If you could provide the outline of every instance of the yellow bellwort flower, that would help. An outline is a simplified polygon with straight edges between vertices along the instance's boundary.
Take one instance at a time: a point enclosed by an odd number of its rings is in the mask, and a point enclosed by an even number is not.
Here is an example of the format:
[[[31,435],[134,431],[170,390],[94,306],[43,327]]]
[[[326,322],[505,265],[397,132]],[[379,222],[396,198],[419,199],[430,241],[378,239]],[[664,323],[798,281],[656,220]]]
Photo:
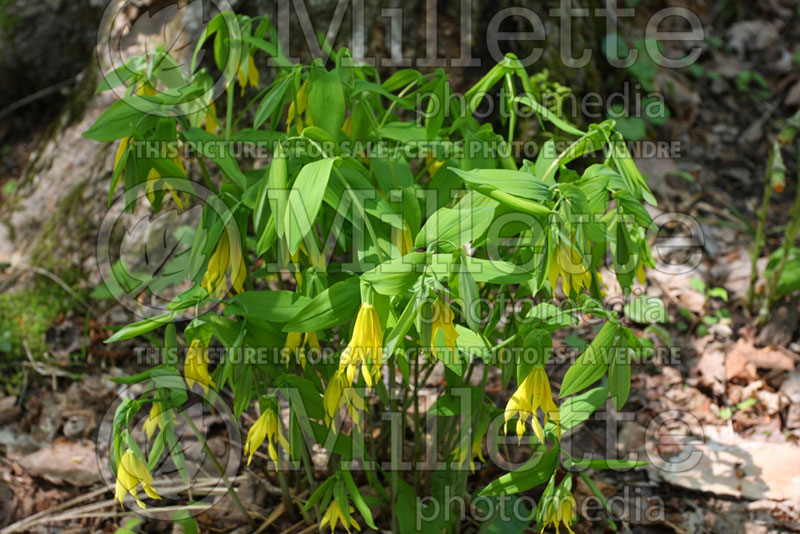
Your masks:
[[[352,114],[345,119],[341,129],[348,137],[352,138]]]
[[[243,285],[246,278],[246,271],[240,245],[238,240],[231,241],[226,230],[224,231],[209,261],[206,272],[203,277],[201,284],[206,291],[218,299],[223,299],[228,289],[226,274],[230,268],[231,274],[231,284],[238,294],[244,291]]]
[[[447,302],[441,299],[437,299],[433,304],[434,320],[431,333],[431,348],[434,355],[440,359],[440,350],[442,347],[436,345],[436,339],[437,335],[440,330],[444,333],[445,345],[449,350],[450,357],[454,357],[455,351],[455,342],[459,335],[455,329],[454,322],[454,313]]]
[[[249,465],[256,450],[267,440],[269,458],[274,462],[275,470],[277,471],[279,458],[277,450],[277,444],[280,443],[285,449],[289,450],[289,444],[282,432],[278,414],[273,408],[268,408],[260,416],[249,430],[245,444],[244,453],[248,458],[247,464]]]
[[[556,248],[555,255],[548,267],[548,278],[552,289],[554,290],[557,279],[561,276],[563,292],[568,296],[573,288],[576,293],[580,293],[582,287],[590,288],[591,282],[591,275],[588,270],[584,265],[581,256],[573,246],[561,244]]]
[[[508,423],[515,415],[519,417],[516,427],[519,443],[525,432],[525,420],[531,415],[531,424],[535,434],[540,442],[544,443],[544,430],[538,419],[538,410],[541,409],[544,414],[545,425],[550,417],[555,421],[560,437],[559,414],[558,409],[553,400],[550,384],[544,367],[540,365],[534,365],[529,374],[522,382],[507,403],[504,414],[505,426],[505,433],[508,432]]]
[[[216,108],[214,102],[211,102],[208,107],[205,113],[204,119],[205,125],[205,130],[210,133],[216,133],[219,128],[219,124],[217,118],[216,112]]]
[[[160,402],[153,402],[148,417],[142,426],[146,434],[148,441],[151,439],[155,432],[156,428],[163,429],[165,422],[165,417],[172,414],[172,412],[166,412],[163,408]]]
[[[353,383],[358,363],[362,363],[362,373],[367,386],[371,388],[380,379],[383,360],[383,336],[381,324],[377,312],[372,304],[362,303],[357,315],[351,340],[341,355],[339,369],[345,371],[348,382]]]
[[[391,235],[391,242],[398,250],[401,256],[404,256],[413,250],[413,241],[410,229],[407,223],[403,220],[403,228],[401,229],[392,226]]]
[[[575,517],[574,509],[576,502],[574,498],[570,492],[564,488],[559,487],[553,496],[545,499],[542,503],[544,507],[543,519],[541,527],[540,534],[544,532],[547,527],[554,527],[556,534],[560,534],[560,525],[564,525],[570,534],[575,534],[571,527]]]
[[[294,353],[297,362],[299,362],[304,370],[307,362],[306,353],[306,347],[313,352],[319,353],[322,350],[315,332],[288,332],[285,344],[282,352],[282,356],[285,360],[287,368],[289,364],[289,354]]]
[[[301,134],[304,126],[302,116],[307,111],[307,97],[308,81],[306,80],[301,86],[294,99],[291,102],[287,114],[286,126],[287,132],[289,131],[296,117],[297,119],[297,130],[298,134]],[[310,126],[313,124],[309,116],[306,119],[306,125]]]
[[[365,410],[366,406],[364,399],[360,397],[352,386],[352,381],[348,380],[345,370],[337,370],[331,378],[326,388],[323,399],[323,406],[325,413],[325,421],[328,426],[331,427],[337,413],[342,404],[346,405],[349,414],[355,425],[360,425],[360,419],[359,412]],[[337,429],[333,426],[334,431]]]
[[[460,443],[456,446],[452,453],[452,457],[456,459],[460,465],[462,465],[469,461],[470,472],[475,473],[475,458],[478,458],[482,463],[486,462],[481,450],[482,442],[482,435],[476,433],[476,435],[472,442],[472,449],[470,455],[469,447],[464,446]]]
[[[245,73],[241,67],[238,68],[237,73],[238,81],[241,88],[241,95],[244,96],[245,88],[248,82],[253,87],[257,88],[259,81],[259,74],[254,62],[252,54],[248,54],[248,59],[247,72]]]
[[[151,204],[155,201],[155,185],[162,175],[153,166],[148,173],[146,180],[146,191],[147,197]],[[188,203],[188,196],[185,192],[180,196],[167,180],[165,187],[168,192],[169,191],[175,203],[181,212]],[[186,169],[179,155],[172,158],[173,163],[186,175]]]
[[[332,534],[337,524],[340,520],[342,524],[348,533],[351,532],[350,528],[351,526],[360,532],[361,528],[357,521],[350,516],[354,511],[353,506],[348,506],[346,510],[341,509],[337,500],[333,498],[330,505],[320,521],[320,531],[328,524]]]
[[[144,491],[150,498],[157,499],[162,499],[152,487],[153,478],[146,465],[140,458],[136,456],[132,450],[128,449],[122,456],[119,462],[116,476],[115,495],[115,499],[122,506],[126,494],[130,493],[142,509],[146,509],[145,505],[139,498],[137,494],[137,487],[140,483]]]
[[[646,275],[644,262],[640,261],[637,270],[637,278],[640,283],[640,284],[644,285],[646,281]]]
[[[137,90],[137,94],[140,96],[154,96],[158,93],[155,88],[149,81],[145,80],[139,87]]]
[[[116,174],[121,161],[129,145],[133,141],[133,137],[126,137],[121,139],[116,153],[113,167],[112,174]],[[118,186],[123,180],[119,180],[116,185]]]
[[[113,169],[113,172],[116,172],[118,166],[128,146],[132,142],[132,137],[126,137],[121,139],[115,157]]]
[[[186,355],[184,370],[184,375],[190,390],[195,382],[199,383],[206,394],[209,387],[217,387],[209,374],[208,368],[209,360],[207,347],[202,344],[201,340],[196,338],[191,343]]]

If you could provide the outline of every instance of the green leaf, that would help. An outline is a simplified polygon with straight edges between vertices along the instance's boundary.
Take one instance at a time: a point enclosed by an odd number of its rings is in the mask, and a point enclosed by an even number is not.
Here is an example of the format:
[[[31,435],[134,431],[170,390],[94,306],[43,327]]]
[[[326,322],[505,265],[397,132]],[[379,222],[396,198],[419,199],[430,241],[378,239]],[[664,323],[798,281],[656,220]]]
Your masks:
[[[489,191],[498,189],[512,195],[540,202],[550,201],[552,196],[548,186],[540,179],[527,172],[502,169],[474,169],[469,171],[453,168],[452,170],[456,173],[471,187],[477,191],[488,195]]]
[[[481,329],[478,305],[479,292],[477,284],[473,276],[465,265],[466,254],[462,252],[461,256],[462,268],[459,269],[458,276],[458,284],[459,294],[461,301],[462,314],[470,328],[477,331]]]
[[[721,287],[713,287],[708,292],[708,297],[717,298],[721,299],[725,302],[728,302],[729,297],[728,293],[726,289]],[[788,261],[787,264],[788,266]]]
[[[578,425],[589,418],[597,409],[604,405],[609,393],[609,389],[602,387],[598,387],[587,391],[583,393],[567,399],[562,402],[559,407],[560,424],[562,431],[568,430]]]
[[[316,220],[327,186],[333,164],[337,158],[326,158],[305,165],[300,171],[289,194],[287,210],[285,216],[285,229],[291,256],[296,253],[305,236],[310,232]]]
[[[492,221],[494,208],[487,206],[470,209],[460,209],[442,208],[436,211],[426,222],[415,238],[415,248],[426,248],[435,243],[438,249],[444,252],[451,252],[455,249],[480,237],[486,230]]]
[[[323,330],[346,323],[353,318],[361,302],[360,281],[356,276],[335,284],[318,295],[307,305],[283,328],[283,332],[314,332]]]
[[[345,116],[345,100],[338,72],[334,69],[313,80],[310,84],[308,90],[308,108],[314,125],[326,130],[334,139],[338,138]]]
[[[191,128],[184,132],[187,141],[193,149],[203,156],[212,160],[223,172],[228,177],[238,186],[242,189],[246,189],[247,185],[247,178],[241,170],[235,158],[232,156],[229,143],[218,136],[199,128]]]
[[[628,470],[637,467],[649,465],[649,462],[645,461],[622,460],[616,459],[595,459],[573,458],[570,460],[570,464],[587,469],[624,470]]]
[[[613,196],[619,202],[623,212],[633,217],[637,224],[647,229],[653,222],[652,219],[644,206],[639,202],[635,200],[628,191],[623,190],[615,192]]]
[[[377,530],[377,526],[375,524],[369,507],[358,489],[352,476],[349,471],[342,471],[342,476],[346,484],[349,495],[356,507],[363,517],[366,524],[371,528]]]
[[[526,319],[530,319],[535,323],[537,327],[550,331],[554,331],[568,326],[572,326],[578,324],[578,319],[571,313],[562,310],[556,306],[549,302],[543,302],[533,307],[527,314]]]
[[[635,298],[625,305],[623,309],[626,316],[636,323],[646,324],[663,323],[667,322],[668,318],[666,307],[661,298],[642,295]]]
[[[320,501],[327,492],[332,484],[336,481],[336,477],[328,477],[316,488],[309,498],[305,505],[303,506],[302,511],[306,512],[310,510],[316,503]]]
[[[555,447],[544,453],[535,455],[520,467],[513,471],[503,475],[489,484],[480,491],[478,495],[516,494],[526,491],[547,481],[556,467],[558,458],[559,448]]]
[[[107,339],[104,343],[110,343],[118,341],[125,340],[136,337],[155,329],[168,323],[174,319],[175,313],[170,312],[146,319],[124,326]]]
[[[281,145],[279,143],[276,147],[267,180],[266,185],[269,191],[266,195],[269,199],[270,208],[274,218],[276,235],[281,239],[285,234],[285,219],[289,193],[287,189],[288,181],[287,158]]]
[[[389,296],[398,296],[405,295],[413,286],[423,271],[428,254],[419,252],[412,252],[402,257],[386,261],[361,275],[361,279],[370,283],[375,291],[381,294]]]
[[[264,97],[258,107],[255,115],[253,127],[257,129],[266,121],[272,117],[283,101],[285,94],[293,79],[293,76],[287,75],[276,84]]]
[[[261,235],[266,227],[268,206],[280,224],[280,230],[276,229],[281,237],[283,233],[283,216],[288,195],[286,188],[288,178],[286,160],[282,147],[279,142],[276,147],[266,179],[261,179],[257,198],[253,214],[254,227],[257,234]]]
[[[143,131],[155,125],[159,118],[158,114],[147,114],[164,108],[162,104],[151,101],[139,96],[130,96],[122,99],[114,103],[106,109],[90,128],[83,133],[83,137],[102,142],[109,142],[133,135],[134,131]]]
[[[246,291],[230,298],[225,309],[225,313],[257,318],[274,323],[286,323],[292,319],[311,302],[311,298],[290,291],[282,290],[275,291]]]
[[[574,135],[581,136],[585,133],[578,129],[567,122],[561,119],[547,108],[536,101],[531,95],[523,94],[514,99],[529,107],[536,113],[553,124],[564,132]]]
[[[174,523],[181,525],[184,534],[198,534],[198,526],[196,521],[189,510],[177,510],[172,514],[171,519]]]
[[[458,268],[466,268],[472,275],[476,282],[481,283],[517,284],[525,282],[533,277],[533,273],[509,262],[466,256]],[[452,254],[433,254],[428,265],[428,271],[434,274],[439,278],[448,278],[455,268],[452,262]]]
[[[609,368],[609,389],[617,410],[621,410],[628,398],[630,392],[631,382],[631,365],[628,346],[624,336],[620,336],[617,347],[612,356]]]
[[[562,398],[585,388],[600,379],[605,373],[608,366],[609,352],[617,333],[617,322],[609,320],[603,326],[587,349],[569,368],[564,378],[558,397]]]

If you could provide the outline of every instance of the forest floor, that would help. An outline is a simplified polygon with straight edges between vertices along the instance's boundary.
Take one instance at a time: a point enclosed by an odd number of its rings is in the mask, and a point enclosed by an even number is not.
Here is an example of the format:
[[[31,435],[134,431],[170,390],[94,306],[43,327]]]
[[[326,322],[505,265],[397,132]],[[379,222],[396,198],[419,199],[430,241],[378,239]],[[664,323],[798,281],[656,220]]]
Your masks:
[[[635,365],[631,396],[622,414],[609,407],[567,437],[574,450],[617,455],[638,454],[653,465],[630,471],[594,471],[593,479],[619,512],[613,519],[624,533],[735,533],[800,532],[800,311],[796,296],[779,301],[765,324],[756,325],[745,301],[750,282],[750,255],[771,142],[783,121],[800,107],[800,14],[777,2],[761,2],[757,12],[729,25],[717,20],[697,68],[658,74],[653,83],[666,95],[672,116],[661,126],[646,125],[647,138],[678,142],[681,157],[641,159],[639,165],[648,178],[660,205],[650,214],[677,213],[689,216],[703,237],[697,268],[681,274],[668,273],[669,254],[656,258],[660,266],[649,271],[642,292],[665,300],[668,316],[656,329],[634,324],[641,335],[652,337],[667,357]],[[120,389],[108,377],[137,373],[130,348],[104,345],[119,310],[108,309],[96,319],[79,307],[57,315],[45,333],[46,359],[24,356],[23,369],[0,395],[0,532],[113,532],[126,520],[109,489],[107,468],[97,463],[97,432]],[[299,533],[317,530],[282,505],[278,478],[254,465],[235,478],[239,496],[266,532]],[[790,145],[784,155],[788,170],[786,190],[773,196],[767,223],[767,245],[758,268],[766,266],[766,252],[777,249],[796,190],[797,149]],[[227,531],[244,525],[235,504],[227,497],[197,518],[208,531]],[[21,173],[36,132],[7,147],[0,181],[7,184]],[[580,325],[554,343],[579,350],[594,333],[590,326]],[[700,451],[701,455],[690,470],[664,470],[664,461]],[[499,377],[492,377],[486,389],[502,407],[510,394],[501,387]],[[576,524],[576,532],[604,532],[609,528],[603,514],[601,520]],[[476,488],[498,474],[497,467],[487,467],[469,479]],[[581,481],[574,491],[579,504],[592,493]],[[170,532],[168,521],[153,521],[148,532]],[[552,370],[554,388],[567,368]],[[187,451],[188,457],[202,463],[202,450]],[[462,532],[478,531],[480,523],[466,523]],[[755,291],[763,291],[763,278],[759,278]],[[607,436],[607,428],[614,427],[617,436]]]

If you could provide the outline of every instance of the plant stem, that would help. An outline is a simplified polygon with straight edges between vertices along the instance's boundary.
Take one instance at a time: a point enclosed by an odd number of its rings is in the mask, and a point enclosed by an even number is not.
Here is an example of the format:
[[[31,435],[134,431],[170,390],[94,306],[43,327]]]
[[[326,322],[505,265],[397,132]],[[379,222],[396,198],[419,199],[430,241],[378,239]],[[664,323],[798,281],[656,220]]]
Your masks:
[[[758,278],[757,263],[764,245],[764,235],[767,211],[771,197],[772,189],[770,181],[770,171],[774,157],[771,152],[767,165],[767,174],[765,178],[765,182],[763,198],[761,207],[757,214],[758,223],[757,227],[756,236],[750,251],[751,266],[750,281],[747,296],[747,308],[752,311],[755,298],[755,287]]]
[[[777,298],[777,292],[779,283],[790,253],[791,248],[800,230],[800,166],[799,164],[797,177],[795,202],[790,212],[790,221],[785,232],[782,245],[782,255],[768,282],[767,289],[767,298],[765,304],[762,308],[761,315],[766,316]],[[800,142],[798,146],[800,149]]]
[[[398,493],[399,481],[397,469],[393,465],[390,473],[391,485],[392,509],[392,530],[393,534],[399,534],[399,524],[398,524],[396,508],[398,500]],[[396,369],[395,360],[396,356],[393,355],[390,360],[389,373],[389,403],[390,413],[394,413],[396,406],[394,400],[393,391],[396,380]],[[390,451],[391,449],[391,439],[390,441]],[[402,415],[401,417],[401,426],[402,424]],[[402,458],[402,452],[399,457]]]
[[[240,509],[248,524],[252,526],[254,522],[241,501],[235,489],[227,476],[223,467],[219,462],[203,436],[192,420],[182,411],[177,411],[190,427],[198,440],[202,443],[204,450],[211,460],[219,473],[223,481],[227,486],[236,505]]]
[[[227,87],[227,98],[226,113],[225,130],[224,134],[226,140],[230,139],[231,135],[233,115],[234,89],[235,82],[234,84],[233,80]]]

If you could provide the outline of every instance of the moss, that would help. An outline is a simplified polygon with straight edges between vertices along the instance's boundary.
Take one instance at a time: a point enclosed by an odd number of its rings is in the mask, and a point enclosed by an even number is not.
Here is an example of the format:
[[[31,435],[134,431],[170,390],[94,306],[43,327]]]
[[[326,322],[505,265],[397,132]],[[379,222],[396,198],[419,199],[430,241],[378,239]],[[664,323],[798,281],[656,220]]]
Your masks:
[[[0,338],[4,340],[3,349],[8,351],[0,358],[0,370],[6,378],[3,382],[9,387],[18,382],[15,378],[19,373],[19,362],[26,360],[23,340],[34,357],[41,355],[47,350],[46,334],[61,314],[69,310],[72,305],[71,298],[64,289],[48,279],[40,277],[28,287],[17,292],[0,294]]]
[[[0,370],[9,380],[5,381],[8,388],[15,388],[19,381],[19,362],[26,360],[23,340],[34,357],[38,357],[48,350],[47,335],[60,316],[70,311],[74,305],[74,298],[60,285],[44,275],[31,271],[30,278],[14,291],[0,294],[0,340],[5,341],[3,348],[5,355],[0,351]],[[88,180],[73,188],[63,199],[42,227],[32,247],[28,263],[47,270],[78,294],[83,292],[80,284],[86,277],[80,267],[87,255],[94,251],[94,247],[87,247],[88,243],[94,244],[95,229],[84,213],[85,203],[82,199]]]
[[[89,181],[84,181],[73,188],[61,201],[58,207],[43,225],[32,248],[29,263],[47,269],[64,281],[69,286],[75,286],[81,279],[80,265],[84,256],[94,251],[93,247],[89,247],[90,250],[80,250],[86,248],[88,243],[94,243],[96,229],[92,225],[85,213],[86,203],[81,199]],[[79,250],[68,250],[77,247]],[[76,247],[66,247],[71,244]]]

